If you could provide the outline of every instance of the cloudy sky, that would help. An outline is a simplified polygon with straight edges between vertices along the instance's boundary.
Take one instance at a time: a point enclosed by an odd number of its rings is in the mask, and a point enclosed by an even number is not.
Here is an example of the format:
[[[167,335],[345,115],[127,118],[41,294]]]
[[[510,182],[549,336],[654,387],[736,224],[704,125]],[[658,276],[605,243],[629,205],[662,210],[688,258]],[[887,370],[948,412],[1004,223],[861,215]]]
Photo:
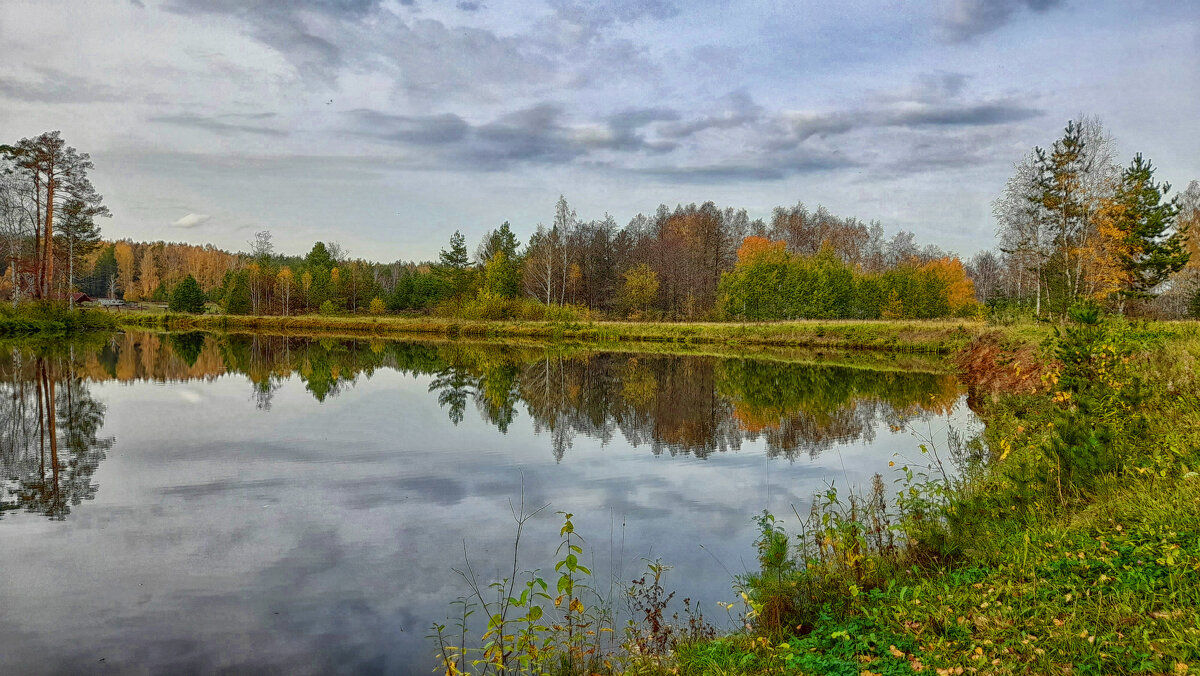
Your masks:
[[[3,0],[0,17],[0,142],[55,129],[95,161],[93,180],[115,215],[103,224],[107,236],[202,242],[243,250],[255,230],[270,229],[280,250],[299,253],[317,239],[338,240],[354,255],[379,260],[432,258],[455,228],[472,239],[507,219],[524,235],[549,219],[560,192],[587,220],[611,213],[620,223],[659,204],[711,200],[765,217],[773,206],[798,202],[916,232],[919,238],[968,255],[992,244],[991,201],[1023,152],[1054,139],[1068,119],[1081,113],[1099,115],[1126,157],[1140,150],[1160,167],[1160,176],[1182,187],[1200,174],[1200,3],[1189,0],[841,0],[837,2],[690,0],[531,1],[480,0]]]

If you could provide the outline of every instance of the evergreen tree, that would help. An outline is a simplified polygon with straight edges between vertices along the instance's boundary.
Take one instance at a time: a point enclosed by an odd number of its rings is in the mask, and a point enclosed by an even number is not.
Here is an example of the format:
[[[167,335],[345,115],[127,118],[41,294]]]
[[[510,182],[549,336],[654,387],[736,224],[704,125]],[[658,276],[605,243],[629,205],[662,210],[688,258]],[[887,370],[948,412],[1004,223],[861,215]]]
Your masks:
[[[97,298],[109,296],[113,284],[119,274],[119,267],[116,259],[113,245],[109,245],[101,253],[94,266],[85,288],[83,290],[89,295]]]
[[[449,250],[444,249],[440,251],[440,264],[438,270],[439,275],[445,280],[451,291],[452,295],[457,296],[462,294],[466,291],[470,281],[469,270],[470,260],[464,238],[460,231],[456,230],[450,239],[450,246]]]
[[[225,312],[229,314],[250,314],[252,307],[252,303],[247,271],[241,270],[226,277],[227,285],[224,295]]]
[[[106,208],[77,199],[69,199],[63,206],[60,218],[56,220],[56,235],[65,241],[65,252],[68,293],[74,290],[82,262],[100,243],[100,231],[94,220],[97,215],[107,215]]]
[[[1152,296],[1155,289],[1188,262],[1189,256],[1186,248],[1185,233],[1175,228],[1175,220],[1181,210],[1177,199],[1166,200],[1165,195],[1170,189],[1169,183],[1156,183],[1153,179],[1154,169],[1151,163],[1138,154],[1123,173],[1114,198],[1114,225],[1122,238],[1118,259],[1118,264],[1124,274],[1124,287],[1120,294],[1130,298],[1147,298]]]
[[[200,313],[204,312],[205,299],[204,294],[199,284],[193,276],[189,274],[177,284],[170,297],[169,304],[169,310],[173,312]]]
[[[333,267],[334,261],[332,256],[323,242],[317,241],[305,259],[306,266],[313,269],[322,269],[327,272]]]

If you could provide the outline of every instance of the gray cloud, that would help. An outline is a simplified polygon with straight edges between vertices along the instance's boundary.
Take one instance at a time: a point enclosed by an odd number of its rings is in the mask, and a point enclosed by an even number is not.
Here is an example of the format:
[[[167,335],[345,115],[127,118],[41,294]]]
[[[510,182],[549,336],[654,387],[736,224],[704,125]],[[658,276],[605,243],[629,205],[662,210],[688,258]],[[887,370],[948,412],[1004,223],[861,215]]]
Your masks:
[[[287,2],[278,2],[274,0],[173,0],[164,7],[170,11],[185,14],[206,14],[235,16],[245,21],[254,37],[283,54],[303,73],[308,73],[331,79],[344,61],[343,49],[311,28],[304,15],[310,13],[338,21],[357,21],[377,11],[383,0],[299,0]]]
[[[387,140],[399,141],[419,145],[441,145],[460,141],[466,136],[469,126],[467,122],[457,115],[449,113],[427,116],[413,116],[393,115],[366,109],[359,109],[348,112],[363,133]]]
[[[435,158],[465,169],[490,171],[504,169],[514,164],[564,164],[595,151],[663,153],[676,147],[671,141],[648,140],[642,129],[654,123],[679,119],[679,112],[664,108],[631,108],[613,113],[597,124],[571,126],[566,122],[563,107],[544,102],[500,115],[489,122],[473,125],[457,115],[449,113],[427,116],[404,116],[363,109],[348,112],[355,134],[390,142],[426,147],[439,154]]]
[[[608,0],[604,2],[589,2],[585,0],[551,0],[550,4],[559,20],[569,22],[593,32],[603,27],[619,23],[632,23],[643,20],[664,20],[677,16],[680,11],[679,6],[668,0]]]
[[[692,120],[668,126],[663,130],[665,136],[678,139],[688,137],[708,129],[729,129],[743,126],[760,121],[766,111],[754,102],[749,94],[744,91],[730,93],[714,102],[714,107],[718,108],[719,112]]]
[[[457,8],[466,12],[477,12],[483,8],[483,3],[473,0],[459,0],[456,5]]]
[[[110,102],[123,100],[117,91],[107,86],[59,70],[44,68],[34,69],[39,76],[35,79],[25,79],[8,76],[0,76],[0,98],[35,103],[62,103],[66,104]]]
[[[1063,4],[1063,0],[943,0],[941,24],[948,39],[955,42],[963,41],[996,30],[1010,21],[1018,11],[1025,10],[1036,12],[1043,12]]]
[[[754,162],[734,162],[723,164],[657,167],[640,170],[641,174],[673,182],[700,184],[710,184],[776,181],[795,175],[826,173],[860,166],[860,163],[836,153],[797,150],[789,153],[763,154]]]
[[[228,114],[212,116],[206,116],[190,113],[157,116],[149,118],[150,122],[200,129],[218,134],[245,133],[277,137],[283,137],[289,135],[286,131],[273,127],[263,126],[252,122],[270,119],[276,116],[272,113],[250,114]]]
[[[904,128],[978,126],[1000,125],[1027,120],[1041,115],[1043,111],[1006,102],[989,102],[967,105],[938,105],[902,106],[884,110],[864,111],[842,111],[819,114],[793,116],[792,123],[798,142],[815,136],[826,137],[844,134],[863,129],[897,127]]]

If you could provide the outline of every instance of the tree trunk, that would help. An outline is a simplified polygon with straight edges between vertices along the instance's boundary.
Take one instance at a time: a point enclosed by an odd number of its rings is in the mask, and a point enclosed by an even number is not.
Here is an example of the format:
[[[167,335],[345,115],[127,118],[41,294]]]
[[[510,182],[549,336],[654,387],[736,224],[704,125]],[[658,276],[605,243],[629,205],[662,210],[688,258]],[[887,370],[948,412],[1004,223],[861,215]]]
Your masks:
[[[51,294],[54,270],[53,259],[53,218],[54,196],[56,181],[53,175],[53,165],[51,165],[47,181],[47,195],[45,221],[44,246],[45,270],[43,282],[43,297],[48,298]]]

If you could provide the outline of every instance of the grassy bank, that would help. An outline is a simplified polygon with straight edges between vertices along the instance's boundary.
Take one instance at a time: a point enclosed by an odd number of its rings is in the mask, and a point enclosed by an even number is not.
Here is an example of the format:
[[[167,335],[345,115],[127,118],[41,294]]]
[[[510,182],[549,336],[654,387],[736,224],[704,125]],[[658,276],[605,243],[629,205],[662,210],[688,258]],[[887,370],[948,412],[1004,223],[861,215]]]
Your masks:
[[[15,308],[10,305],[0,306],[0,337],[47,336],[54,336],[86,331],[115,330],[118,326],[116,316],[100,310],[86,309],[70,309],[59,303],[26,302],[19,305]]]
[[[1200,323],[1132,324],[1083,312],[1066,326],[980,327],[955,355],[987,427],[982,439],[953,450],[965,472],[943,476],[938,465],[898,467],[866,493],[820,496],[811,514],[761,517],[757,571],[736,580],[746,630],[719,636],[685,608],[677,617],[667,607],[670,576],[655,566],[628,590],[633,619],[625,629],[573,588],[587,579],[564,561],[553,566],[560,588],[541,594],[542,607],[534,607],[535,587],[499,607],[480,596],[477,603],[493,618],[472,663],[436,628],[445,668],[487,673],[504,660],[506,673],[776,674],[1187,674],[1200,667]],[[572,635],[570,628],[624,633],[606,653],[599,634]],[[903,490],[894,505],[887,502],[894,478]],[[949,449],[931,449],[923,457],[945,457]]]
[[[680,645],[663,670],[671,674],[810,674],[1055,674],[1192,673],[1200,668],[1200,375],[1200,337],[1194,324],[1131,326],[1118,323],[1105,326],[1075,325],[1042,354],[1042,367],[1023,392],[987,392],[979,410],[987,425],[984,464],[964,479],[946,482],[932,476],[901,474],[906,491],[894,531],[904,546],[889,547],[872,531],[865,501],[854,512],[843,500],[823,506],[815,522],[768,525],[760,542],[760,572],[744,581],[754,631]],[[967,348],[992,353],[994,370],[1003,371],[1026,345],[1010,341],[997,351],[994,336]]]
[[[758,323],[665,323],[606,321],[590,322],[547,322],[475,321],[435,318],[306,315],[292,316],[184,315],[130,312],[121,314],[120,320],[123,325],[146,328],[197,329],[220,331],[272,332],[315,335],[360,335],[383,336],[430,335],[453,337],[559,340],[614,343],[625,341],[713,345],[865,349],[910,352],[953,353],[986,328],[983,322],[951,320],[933,321],[890,321],[816,320]],[[1019,330],[1033,334],[1045,333],[1040,327],[1029,325]]]

